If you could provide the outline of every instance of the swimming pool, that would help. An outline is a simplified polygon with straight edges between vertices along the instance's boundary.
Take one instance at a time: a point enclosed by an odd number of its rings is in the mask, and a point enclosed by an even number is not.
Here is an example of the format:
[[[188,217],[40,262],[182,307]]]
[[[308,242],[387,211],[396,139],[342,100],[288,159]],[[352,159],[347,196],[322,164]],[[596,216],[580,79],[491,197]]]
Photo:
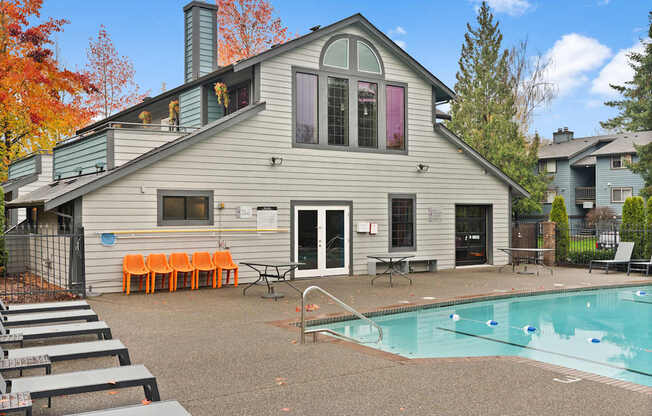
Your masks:
[[[376,344],[377,330],[367,323],[357,319],[321,325],[365,343],[369,346],[410,358],[490,356],[520,356],[652,387],[652,286],[647,286],[591,290],[480,301],[452,306],[419,309],[414,311],[372,317],[382,328],[384,336],[382,344]]]

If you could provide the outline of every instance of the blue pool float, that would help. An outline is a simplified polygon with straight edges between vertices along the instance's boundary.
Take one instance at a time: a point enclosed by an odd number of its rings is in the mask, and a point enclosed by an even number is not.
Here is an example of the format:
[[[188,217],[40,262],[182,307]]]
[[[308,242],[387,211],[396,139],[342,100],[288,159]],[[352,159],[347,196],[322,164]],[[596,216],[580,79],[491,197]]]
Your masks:
[[[523,330],[526,334],[530,334],[536,332],[536,328],[532,326],[528,325],[527,325],[522,328]]]
[[[450,314],[449,317],[451,319],[454,321],[458,321],[460,320],[460,316],[456,314]]]
[[[642,290],[640,290],[636,292],[636,295],[639,296],[646,296],[647,294],[648,293]]]
[[[596,338],[589,338],[586,340],[590,343],[600,343],[601,341],[600,339]]]
[[[498,322],[493,320],[488,320],[486,323],[486,325],[491,327],[492,326],[497,326],[498,324]]]

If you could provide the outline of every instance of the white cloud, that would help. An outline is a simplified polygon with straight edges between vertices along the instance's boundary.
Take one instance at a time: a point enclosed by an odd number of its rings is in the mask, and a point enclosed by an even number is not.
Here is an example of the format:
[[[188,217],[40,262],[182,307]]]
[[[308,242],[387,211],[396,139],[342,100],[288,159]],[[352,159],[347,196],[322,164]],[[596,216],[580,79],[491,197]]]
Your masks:
[[[405,50],[406,48],[406,42],[402,40],[398,40],[394,39],[393,41],[400,47]]]
[[[407,31],[401,26],[397,26],[396,28],[392,29],[389,31],[390,35],[406,35],[407,33]]]
[[[580,85],[588,81],[587,72],[594,70],[601,66],[611,55],[610,49],[595,39],[574,33],[562,35],[562,38],[556,41],[552,48],[547,51],[545,57],[551,61],[551,64],[547,74],[548,80],[556,84],[561,97]]]
[[[609,4],[611,0],[599,0],[598,3],[599,6],[606,5],[608,5]]]
[[[526,12],[533,8],[533,7],[529,0],[486,0],[489,6],[497,13],[506,13],[512,16],[518,16],[522,15]],[[481,3],[481,0],[472,0],[473,2],[478,4]],[[476,6],[476,11],[480,9]]]
[[[602,104],[603,106],[603,101],[599,99],[591,99],[587,101],[586,102],[585,104],[587,108],[596,108],[601,106]]]
[[[628,54],[632,52],[643,52],[644,47],[642,42],[639,42],[630,48],[621,50],[613,57],[609,63],[603,67],[598,76],[592,83],[591,92],[609,97],[614,97],[618,96],[618,92],[611,88],[609,84],[623,85],[625,82],[633,79],[634,71],[629,65]]]

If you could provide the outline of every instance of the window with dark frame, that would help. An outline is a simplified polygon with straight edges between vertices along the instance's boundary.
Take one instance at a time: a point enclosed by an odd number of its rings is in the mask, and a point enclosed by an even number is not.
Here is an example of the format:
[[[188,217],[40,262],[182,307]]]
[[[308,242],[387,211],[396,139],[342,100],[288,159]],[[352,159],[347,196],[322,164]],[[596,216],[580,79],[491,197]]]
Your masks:
[[[405,150],[405,89],[399,86],[387,85],[386,90],[387,97],[386,104],[386,120],[387,130],[386,128],[387,139],[386,148],[392,150]]]
[[[227,109],[227,114],[233,113],[249,105],[250,91],[250,87],[249,83],[238,85],[228,91],[229,99],[229,106]]]
[[[630,187],[615,187],[611,189],[611,203],[624,203],[628,197],[632,197],[633,193],[633,189]]]
[[[349,142],[349,84],[348,79],[328,77],[327,83],[328,85],[328,145],[340,145],[347,146]]]
[[[415,222],[416,198],[413,196],[390,196],[390,251],[413,250],[416,248],[415,234]]]
[[[314,74],[297,72],[296,75],[296,114],[295,118],[296,128],[296,143],[303,143],[318,144],[318,76]]]
[[[358,147],[377,148],[378,110],[378,84],[369,82],[359,81],[358,86]]]
[[[213,223],[212,208],[213,195],[212,191],[159,191],[158,206],[159,211],[158,220],[159,225],[209,225]]]

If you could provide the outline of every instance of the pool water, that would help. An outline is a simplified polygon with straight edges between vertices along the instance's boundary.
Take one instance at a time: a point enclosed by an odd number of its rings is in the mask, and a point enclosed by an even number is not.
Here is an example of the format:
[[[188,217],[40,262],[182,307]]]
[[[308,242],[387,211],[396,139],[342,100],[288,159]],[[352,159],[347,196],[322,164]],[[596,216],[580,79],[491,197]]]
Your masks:
[[[371,318],[382,327],[384,337],[382,344],[376,344],[377,330],[367,323],[358,319],[322,325],[378,349],[411,358],[490,356],[520,356],[652,387],[652,286],[634,287],[567,292],[559,294],[537,295],[468,303],[448,307],[421,309],[414,311],[380,316]]]

